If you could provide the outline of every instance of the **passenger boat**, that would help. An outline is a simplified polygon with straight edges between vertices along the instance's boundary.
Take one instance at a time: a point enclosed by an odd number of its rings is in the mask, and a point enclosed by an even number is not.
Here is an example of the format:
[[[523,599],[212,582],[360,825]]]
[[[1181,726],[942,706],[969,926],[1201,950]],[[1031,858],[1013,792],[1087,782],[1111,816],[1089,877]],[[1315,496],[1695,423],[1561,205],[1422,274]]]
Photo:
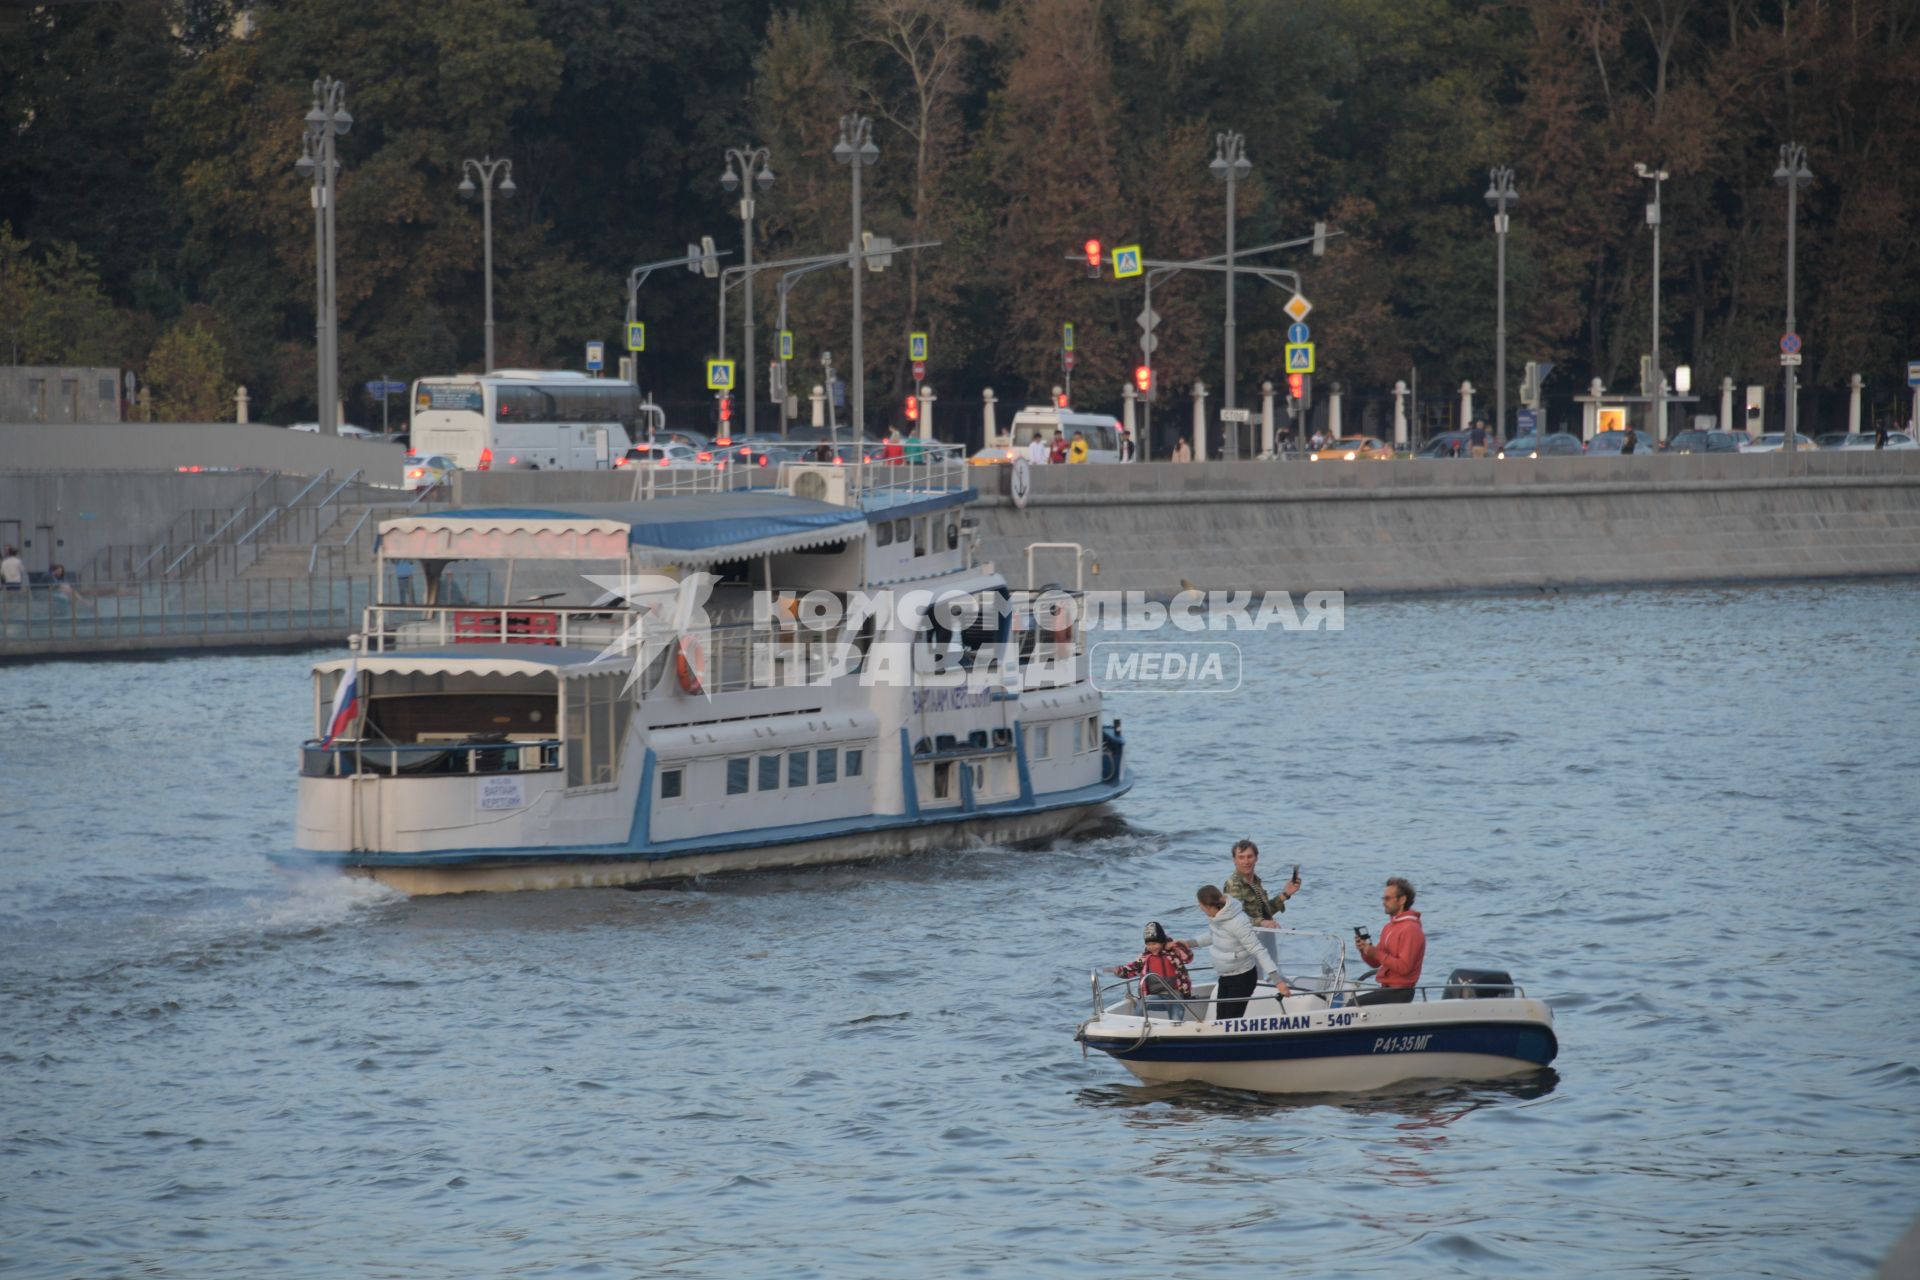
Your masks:
[[[1076,1037],[1086,1048],[1106,1052],[1141,1080],[1151,1083],[1188,1081],[1264,1093],[1287,1094],[1367,1091],[1415,1080],[1493,1080],[1539,1071],[1553,1062],[1558,1049],[1550,1007],[1530,997],[1501,970],[1456,969],[1441,987],[1419,987],[1411,1003],[1360,1005],[1354,1001],[1367,988],[1345,977],[1345,939],[1284,928],[1256,930],[1294,994],[1280,998],[1271,984],[1261,984],[1238,1017],[1220,1019],[1211,984],[1196,985],[1191,999],[1145,998],[1137,983],[1092,977],[1094,1016],[1080,1024]]]
[[[303,746],[295,847],[274,859],[289,868],[337,868],[414,894],[643,884],[717,873],[864,859],[976,842],[1025,842],[1060,836],[1095,820],[1132,785],[1119,722],[1106,723],[1073,613],[1086,552],[1076,545],[1048,547],[1072,582],[1039,588],[1032,580],[1016,591],[992,565],[977,563],[966,465],[956,450],[929,446],[916,461],[784,464],[772,489],[732,490],[727,472],[692,472],[681,478],[705,492],[658,492],[629,503],[447,510],[387,520],[380,528],[381,581],[394,561],[414,561],[428,602],[384,601],[370,608],[350,653],[313,667],[314,734]],[[455,589],[477,567],[486,586]]]

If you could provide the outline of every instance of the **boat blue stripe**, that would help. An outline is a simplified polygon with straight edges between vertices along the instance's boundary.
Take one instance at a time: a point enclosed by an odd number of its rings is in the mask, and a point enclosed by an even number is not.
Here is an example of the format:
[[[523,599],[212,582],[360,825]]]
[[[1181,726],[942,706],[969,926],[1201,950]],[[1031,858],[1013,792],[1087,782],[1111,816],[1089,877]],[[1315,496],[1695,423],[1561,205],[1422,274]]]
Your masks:
[[[1263,1035],[1184,1036],[1150,1041],[1136,1046],[1136,1035],[1106,1039],[1089,1032],[1085,1043],[1118,1059],[1161,1062],[1223,1063],[1278,1062],[1334,1057],[1413,1054],[1473,1054],[1516,1059],[1546,1065],[1558,1054],[1555,1032],[1534,1022],[1487,1022],[1422,1024]]]
[[[556,845],[438,850],[417,853],[320,851],[297,848],[288,852],[268,852],[268,859],[282,866],[299,867],[512,865],[551,862],[629,860],[658,860],[694,854],[725,852],[904,828],[944,826],[987,818],[1011,817],[1108,802],[1123,796],[1134,785],[1132,775],[1123,775],[1119,781],[1046,794],[1031,802],[1012,800],[996,805],[981,805],[971,814],[947,808],[927,814],[877,815],[762,828],[670,841],[581,847]]]

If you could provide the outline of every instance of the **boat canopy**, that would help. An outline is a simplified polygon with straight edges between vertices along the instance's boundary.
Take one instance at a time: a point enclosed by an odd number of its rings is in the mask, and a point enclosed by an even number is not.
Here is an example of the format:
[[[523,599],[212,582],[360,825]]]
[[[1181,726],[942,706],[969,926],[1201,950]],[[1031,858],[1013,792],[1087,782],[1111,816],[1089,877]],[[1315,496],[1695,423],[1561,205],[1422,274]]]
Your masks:
[[[602,559],[627,561],[637,566],[708,565],[864,538],[869,521],[861,510],[781,493],[728,492],[678,496],[641,502],[572,504],[552,507],[479,507],[413,515],[381,523],[380,548],[385,557],[448,560]]]
[[[327,660],[313,665],[314,675],[343,673],[356,663],[362,673],[372,675],[442,674],[453,671],[471,675],[579,675],[592,668],[625,672],[633,667],[633,653],[605,655],[594,649],[518,644],[464,644],[441,648],[380,652]]]

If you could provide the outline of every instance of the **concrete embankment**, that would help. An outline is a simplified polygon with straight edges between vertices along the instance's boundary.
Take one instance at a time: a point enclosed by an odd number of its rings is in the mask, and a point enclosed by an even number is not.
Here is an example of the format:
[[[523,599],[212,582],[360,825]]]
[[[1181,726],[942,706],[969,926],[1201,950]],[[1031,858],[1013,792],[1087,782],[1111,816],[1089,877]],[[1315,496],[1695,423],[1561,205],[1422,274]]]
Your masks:
[[[1188,582],[1208,589],[1340,589],[1362,594],[1920,574],[1920,451],[1881,453],[1802,453],[1789,465],[1778,455],[1684,456],[1316,463],[1296,462],[1034,467],[1031,498],[1022,510],[1005,495],[1006,467],[975,468],[982,553],[1016,581],[1025,578],[1025,549],[1030,542],[1080,542],[1101,566],[1088,585],[1168,597]],[[633,488],[623,473],[464,473],[457,477],[456,506],[622,500]],[[1057,557],[1040,575],[1057,580],[1063,571]]]
[[[1805,453],[1787,463],[1777,455],[1314,463],[1162,464],[1034,468],[1031,498],[1022,511],[992,483],[977,510],[984,553],[1013,578],[1024,578],[1025,547],[1032,542],[1077,542],[1089,547],[1101,569],[1089,585],[1169,596],[1187,582],[1208,589],[1339,589],[1362,594],[1920,574],[1920,451],[1893,453]]]

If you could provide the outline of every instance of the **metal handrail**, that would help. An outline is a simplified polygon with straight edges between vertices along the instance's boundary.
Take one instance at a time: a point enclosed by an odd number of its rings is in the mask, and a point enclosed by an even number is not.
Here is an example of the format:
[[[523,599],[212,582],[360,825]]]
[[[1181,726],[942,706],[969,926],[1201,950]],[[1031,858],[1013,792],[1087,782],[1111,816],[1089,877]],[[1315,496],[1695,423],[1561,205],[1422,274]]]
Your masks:
[[[269,509],[247,532],[236,539],[233,545],[237,547],[244,545],[271,520],[286,508],[276,506]]]
[[[326,547],[330,555],[334,550],[343,550],[352,543],[373,513],[374,507],[365,508],[360,517],[346,535],[337,542]],[[316,572],[318,556],[323,547],[317,540],[310,553],[309,564],[309,574]]]
[[[557,772],[564,767],[561,757],[561,738],[489,742],[407,743],[384,742],[374,747],[365,740],[337,741],[334,746],[323,747],[320,739],[308,739],[302,743],[303,753],[327,756],[324,772],[309,772],[305,758],[301,764],[304,777],[347,777],[362,772],[365,764],[385,765],[385,777],[445,778],[449,776],[504,775]],[[465,769],[444,773],[403,774],[401,762],[424,763],[437,757],[452,758],[465,755]],[[498,752],[501,763],[512,758],[513,768],[480,769],[480,752]],[[522,751],[537,751],[535,767],[521,767]],[[340,768],[348,756],[354,761],[350,770]]]

